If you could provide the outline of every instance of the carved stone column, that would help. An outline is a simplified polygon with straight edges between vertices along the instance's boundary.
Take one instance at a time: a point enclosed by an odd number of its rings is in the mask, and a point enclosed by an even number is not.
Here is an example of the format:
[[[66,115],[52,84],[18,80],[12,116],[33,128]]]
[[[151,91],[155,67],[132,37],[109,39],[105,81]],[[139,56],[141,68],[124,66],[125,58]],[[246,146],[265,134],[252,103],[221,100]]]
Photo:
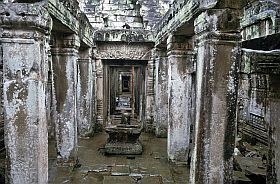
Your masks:
[[[154,121],[155,127],[155,133],[157,137],[167,137],[168,123],[168,64],[168,60],[166,52],[166,48],[159,48],[156,50],[155,69],[155,90],[154,88],[155,94],[155,111],[154,115],[155,123]]]
[[[236,33],[239,25],[238,17],[233,10],[218,10],[208,10],[202,13],[195,21],[195,30],[197,38],[197,59],[196,82],[196,110],[194,151],[192,161],[190,183],[207,183],[211,184],[224,183],[232,183],[233,158],[233,154],[235,142],[236,124],[236,111],[238,75],[237,70],[240,60],[239,42],[240,34]]]
[[[170,36],[167,43],[168,55],[169,75],[169,114],[168,131],[168,156],[171,161],[178,163],[187,163],[190,146],[190,127],[192,123],[192,106],[194,93],[193,92],[193,78],[192,74],[194,71],[194,64],[192,46],[192,41],[180,36]]]
[[[153,60],[149,60],[147,66],[147,71],[146,75],[147,80],[146,87],[146,123],[145,128],[146,126],[146,131],[152,131],[153,129],[154,123],[153,125],[154,120],[154,116],[153,118],[154,112],[153,113],[154,107],[154,70],[154,62]]]
[[[4,85],[3,90],[4,104],[5,142],[7,158],[6,177],[6,182],[13,184],[19,183],[24,184],[35,184],[39,183],[48,184],[48,137],[47,128],[45,95],[47,83],[47,67],[48,63],[47,52],[47,34],[49,34],[49,23],[51,20],[47,10],[47,5],[42,3],[26,4],[21,4],[0,4],[0,30],[1,42],[3,50],[3,64],[4,72],[3,81]]]
[[[91,57],[91,49],[85,48],[87,49],[80,49],[80,50],[79,54],[80,58],[78,61],[78,74],[77,95],[77,106],[78,132],[80,136],[93,136],[94,126],[92,117],[92,113],[94,113],[93,92],[93,87],[95,79],[93,73],[93,63]]]
[[[74,35],[66,37],[59,35],[54,35],[53,42],[53,46],[51,50],[52,54],[52,58],[54,74],[54,89],[56,97],[56,130],[56,136],[58,157],[58,161],[60,164],[73,165],[75,164],[77,157],[77,114],[76,110],[77,86],[77,70],[78,50],[80,43],[78,36]]]
[[[280,127],[279,123],[280,119],[279,109],[280,101],[280,88],[279,83],[280,77],[280,73],[279,69],[280,63],[279,63],[277,69],[277,74],[275,71],[270,73],[270,80],[271,86],[269,96],[269,117],[268,121],[270,122],[269,127],[269,147],[268,158],[267,179],[267,183],[270,184],[275,184],[279,182],[280,180],[280,140],[279,142]],[[279,57],[276,61],[280,62],[279,61]],[[278,53],[278,58],[279,56],[279,51]]]
[[[96,89],[97,107],[97,114],[96,127],[96,131],[102,131],[102,128],[105,122],[104,119],[103,99],[104,98],[103,89],[103,66],[101,58],[97,57],[96,60]]]

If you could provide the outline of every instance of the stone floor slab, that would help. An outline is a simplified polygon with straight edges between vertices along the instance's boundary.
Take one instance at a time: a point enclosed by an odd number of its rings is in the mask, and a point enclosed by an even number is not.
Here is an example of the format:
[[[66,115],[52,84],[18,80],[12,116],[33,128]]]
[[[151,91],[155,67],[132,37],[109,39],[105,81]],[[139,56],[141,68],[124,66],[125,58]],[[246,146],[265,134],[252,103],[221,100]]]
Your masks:
[[[123,177],[121,176],[112,176],[112,173],[116,175],[124,175],[127,177],[122,178],[118,178],[115,180],[124,180],[130,176],[129,182],[123,182],[123,184],[129,184],[130,181],[136,181],[149,176],[161,176],[163,184],[188,184],[189,172],[189,168],[185,166],[177,166],[169,163],[167,157],[167,139],[163,138],[157,138],[153,135],[146,133],[142,133],[139,140],[142,142],[144,149],[142,155],[134,155],[135,159],[128,159],[126,155],[103,155],[105,154],[99,150],[105,147],[104,146],[108,137],[105,133],[99,133],[89,139],[79,139],[79,147],[78,156],[81,167],[73,170],[69,169],[58,168],[55,166],[55,162],[49,162],[54,164],[49,165],[52,172],[50,172],[50,183],[55,184],[59,184],[63,182],[74,184],[83,184],[92,181],[93,184],[101,184],[107,181],[109,176],[116,177]],[[50,158],[56,158],[55,152],[50,152]],[[52,147],[56,145],[48,145]]]
[[[147,176],[145,177],[138,182],[138,183],[143,184],[163,184],[162,178],[159,176]]]
[[[134,179],[128,176],[106,176],[105,178],[104,176],[103,184],[135,184],[136,182],[137,181],[133,180]]]
[[[113,166],[111,171],[111,175],[114,176],[128,176],[130,174],[130,170],[129,166],[125,165],[116,165],[118,166]]]

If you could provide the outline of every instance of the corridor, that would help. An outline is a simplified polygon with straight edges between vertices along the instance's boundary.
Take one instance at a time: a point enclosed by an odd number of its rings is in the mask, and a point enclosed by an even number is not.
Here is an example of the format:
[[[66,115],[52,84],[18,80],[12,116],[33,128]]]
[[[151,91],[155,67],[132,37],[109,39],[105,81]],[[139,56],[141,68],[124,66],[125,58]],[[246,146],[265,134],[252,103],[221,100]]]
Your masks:
[[[78,150],[79,164],[76,168],[72,170],[66,167],[56,167],[56,157],[53,144],[50,142],[49,151],[49,183],[54,184],[121,184],[139,183],[146,184],[184,184],[188,183],[189,175],[189,169],[185,166],[177,166],[169,163],[167,159],[167,139],[163,138],[156,138],[155,136],[148,133],[142,133],[140,139],[144,147],[144,151],[142,155],[131,156],[127,155],[119,156],[105,156],[103,150],[107,137],[106,133],[99,133],[92,138],[84,139],[79,139],[79,152]]]

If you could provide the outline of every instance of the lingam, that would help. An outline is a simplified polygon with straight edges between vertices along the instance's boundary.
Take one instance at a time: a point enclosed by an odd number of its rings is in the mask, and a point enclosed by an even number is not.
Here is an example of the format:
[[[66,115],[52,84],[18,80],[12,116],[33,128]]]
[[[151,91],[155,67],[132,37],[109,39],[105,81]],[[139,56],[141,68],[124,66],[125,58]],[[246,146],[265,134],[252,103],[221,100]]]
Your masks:
[[[143,150],[142,144],[140,143],[139,138],[141,134],[142,128],[142,126],[138,124],[131,124],[130,119],[130,114],[126,112],[122,114],[121,124],[113,125],[111,125],[105,128],[106,133],[108,133],[109,137],[105,146],[105,150],[106,154],[110,154],[129,155],[133,155],[142,154]]]

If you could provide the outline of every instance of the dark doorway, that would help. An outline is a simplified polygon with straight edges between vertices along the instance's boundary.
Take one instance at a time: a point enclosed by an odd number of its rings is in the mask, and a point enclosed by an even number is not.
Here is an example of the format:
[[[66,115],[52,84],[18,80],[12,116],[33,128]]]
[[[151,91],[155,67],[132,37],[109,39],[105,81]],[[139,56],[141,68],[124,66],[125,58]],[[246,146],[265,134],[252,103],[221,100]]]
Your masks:
[[[131,113],[133,118],[139,120],[145,115],[142,113],[146,111],[142,110],[145,108],[145,80],[146,68],[147,62],[145,61],[109,60],[103,60],[104,68],[104,78],[107,80],[104,80],[104,87],[105,103],[104,108],[107,109],[107,119],[111,120],[121,115],[121,113],[126,112]]]

